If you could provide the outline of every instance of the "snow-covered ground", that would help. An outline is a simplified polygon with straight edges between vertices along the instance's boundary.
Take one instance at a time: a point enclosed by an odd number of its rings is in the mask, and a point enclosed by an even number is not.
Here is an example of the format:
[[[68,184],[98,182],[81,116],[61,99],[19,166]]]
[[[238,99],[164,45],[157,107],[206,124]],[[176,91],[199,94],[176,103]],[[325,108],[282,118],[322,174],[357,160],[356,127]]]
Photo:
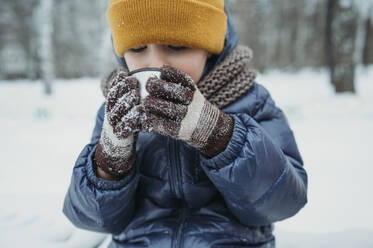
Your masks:
[[[371,153],[373,144],[373,67],[368,70],[359,70],[357,78],[357,95],[345,94],[335,95],[330,86],[325,71],[314,72],[306,70],[299,73],[289,73],[273,72],[259,76],[257,81],[267,87],[275,101],[284,111],[288,118],[304,160],[309,177],[308,205],[295,216],[287,220],[277,223],[275,231],[279,248],[300,247],[355,247],[363,248],[373,247],[373,179],[373,158]],[[40,82],[14,81],[10,82],[0,81],[0,146],[1,162],[0,185],[0,248],[29,247],[55,247],[72,248],[99,247],[106,247],[110,238],[106,235],[80,230],[72,226],[62,214],[63,199],[69,184],[73,165],[82,148],[89,140],[93,128],[96,112],[103,100],[99,87],[99,79],[78,79],[74,80],[57,80],[55,84],[55,94],[51,97],[43,96]]]

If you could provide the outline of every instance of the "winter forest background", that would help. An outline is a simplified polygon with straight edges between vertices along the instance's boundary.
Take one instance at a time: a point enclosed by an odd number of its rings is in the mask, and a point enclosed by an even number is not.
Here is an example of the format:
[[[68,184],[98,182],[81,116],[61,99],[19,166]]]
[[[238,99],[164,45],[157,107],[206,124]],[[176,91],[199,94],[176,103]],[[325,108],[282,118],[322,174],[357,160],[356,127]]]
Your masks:
[[[228,0],[227,4],[234,17],[234,23],[239,35],[241,43],[250,46],[254,52],[253,65],[262,72],[272,69],[278,69],[296,71],[306,67],[315,69],[329,67],[333,70],[333,81],[338,91],[354,91],[354,70],[356,65],[368,65],[373,63],[373,39],[372,0],[283,0],[279,1],[267,0]],[[100,77],[116,63],[111,51],[110,34],[105,15],[107,1],[100,0],[64,1],[42,0],[2,0],[0,7],[0,79],[9,79],[22,78],[35,79],[44,78],[47,83],[54,78]]]
[[[373,248],[373,199],[371,191],[373,187],[373,160],[371,154],[373,142],[373,0],[226,0],[242,44],[250,46],[255,54],[251,66],[259,70],[257,82],[263,84],[270,92],[277,105],[284,111],[294,132],[309,178],[308,204],[295,216],[274,225],[278,248],[321,248],[325,247],[354,248]],[[62,214],[62,203],[69,185],[73,166],[78,155],[90,138],[97,110],[104,99],[99,88],[100,78],[117,64],[111,49],[110,34],[105,15],[108,0],[1,0],[0,9],[0,139],[1,171],[0,176],[0,248],[21,247],[71,248],[106,247],[111,238],[107,235],[80,230],[71,225]]]

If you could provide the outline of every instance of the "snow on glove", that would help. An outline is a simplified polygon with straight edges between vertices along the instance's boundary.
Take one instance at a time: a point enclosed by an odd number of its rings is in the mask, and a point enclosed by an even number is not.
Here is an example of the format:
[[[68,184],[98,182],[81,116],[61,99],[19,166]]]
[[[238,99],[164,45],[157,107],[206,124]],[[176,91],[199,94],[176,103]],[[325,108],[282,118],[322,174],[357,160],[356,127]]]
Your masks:
[[[98,167],[116,179],[123,177],[130,170],[134,163],[136,154],[135,149],[136,140],[140,129],[140,117],[141,111],[139,89],[139,84],[136,78],[126,76],[126,72],[120,71],[113,78],[114,82],[108,92],[106,102],[104,119],[101,137],[97,145],[95,153],[95,159]]]
[[[142,129],[148,132],[155,133],[186,141],[187,143],[201,151],[205,156],[212,157],[224,151],[232,135],[234,122],[232,118],[207,101],[198,89],[190,76],[176,69],[169,66],[165,66],[161,68],[161,74],[159,79],[154,77],[148,79],[146,87],[149,93],[144,102],[144,114],[142,118]]]

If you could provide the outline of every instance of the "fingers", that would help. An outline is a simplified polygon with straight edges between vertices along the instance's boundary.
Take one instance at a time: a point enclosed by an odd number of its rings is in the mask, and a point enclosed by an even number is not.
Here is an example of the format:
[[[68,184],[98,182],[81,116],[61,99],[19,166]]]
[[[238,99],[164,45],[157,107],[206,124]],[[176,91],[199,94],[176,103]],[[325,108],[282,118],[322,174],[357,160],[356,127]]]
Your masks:
[[[107,110],[111,110],[115,105],[118,100],[119,99],[125,94],[132,90],[134,90],[138,91],[139,87],[139,83],[136,78],[131,77],[125,78],[124,79],[122,74],[118,74],[115,80],[115,81],[109,91],[107,97]]]
[[[140,104],[140,96],[138,91],[134,89],[126,93],[120,98],[116,101],[115,105],[107,112],[108,114],[108,120],[111,125],[115,127],[121,120],[123,116],[125,116],[129,111],[131,109],[136,105]]]
[[[160,68],[161,73],[160,78],[163,80],[171,82],[177,84],[179,84],[191,90],[191,91],[195,91],[195,84],[193,80],[190,76],[183,72],[175,68],[168,66],[164,66]]]
[[[116,70],[114,70],[109,76],[110,80],[114,81],[111,83],[111,87],[112,87],[118,83],[119,82],[125,80],[125,79],[127,75],[124,71]]]
[[[171,101],[182,104],[187,105],[192,101],[194,92],[188,88],[182,86],[182,85],[169,82],[153,77],[148,80],[146,84],[146,88],[149,93],[151,96]]]
[[[113,128],[114,133],[115,133],[118,138],[125,138],[129,136],[130,134],[135,132],[140,131],[140,125],[141,127],[140,120],[141,116],[143,112],[143,107],[140,105],[136,105],[121,118]]]
[[[145,98],[144,102],[140,106],[139,83],[135,77],[127,77],[125,73],[119,73],[113,78],[113,82],[107,96],[107,104],[106,108],[108,120],[114,130],[115,135],[119,138],[125,138],[132,133],[139,131],[140,127],[145,131],[171,137],[177,138],[181,122],[186,116],[188,109],[188,105],[192,102],[196,87],[191,77],[185,73],[169,66],[165,66],[161,68],[161,74],[160,78],[153,77],[148,80],[146,86],[149,96]]]
[[[171,120],[167,120],[158,116],[152,114],[148,114],[145,116],[147,117],[142,120],[142,130],[147,131],[145,132],[156,133],[165,136],[170,136],[176,138],[178,134],[180,127],[180,123]]]
[[[187,106],[180,104],[178,104],[153,97],[153,96],[150,95],[145,98],[144,105],[144,112],[147,114],[151,114],[159,116],[168,119],[178,122],[180,122],[186,116],[187,110]]]

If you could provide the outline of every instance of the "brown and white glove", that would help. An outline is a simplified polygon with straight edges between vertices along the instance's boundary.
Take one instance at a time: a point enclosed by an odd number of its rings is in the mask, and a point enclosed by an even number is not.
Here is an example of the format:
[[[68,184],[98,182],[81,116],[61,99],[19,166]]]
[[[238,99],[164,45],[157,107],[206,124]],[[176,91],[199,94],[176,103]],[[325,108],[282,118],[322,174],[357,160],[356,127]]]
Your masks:
[[[142,119],[142,130],[186,141],[187,143],[201,151],[206,157],[212,157],[224,151],[232,135],[234,123],[233,118],[223,112],[208,102],[198,89],[192,78],[185,73],[169,66],[162,66],[160,78],[153,77],[148,80],[146,87],[149,94],[145,99],[144,104],[144,113]]]
[[[136,154],[135,150],[137,137],[140,130],[140,120],[141,110],[139,90],[139,84],[136,78],[128,77],[125,72],[119,71],[113,78],[112,85],[108,92],[106,101],[105,112],[101,137],[97,145],[95,153],[95,160],[98,167],[115,179],[121,179],[130,170],[134,163]]]

